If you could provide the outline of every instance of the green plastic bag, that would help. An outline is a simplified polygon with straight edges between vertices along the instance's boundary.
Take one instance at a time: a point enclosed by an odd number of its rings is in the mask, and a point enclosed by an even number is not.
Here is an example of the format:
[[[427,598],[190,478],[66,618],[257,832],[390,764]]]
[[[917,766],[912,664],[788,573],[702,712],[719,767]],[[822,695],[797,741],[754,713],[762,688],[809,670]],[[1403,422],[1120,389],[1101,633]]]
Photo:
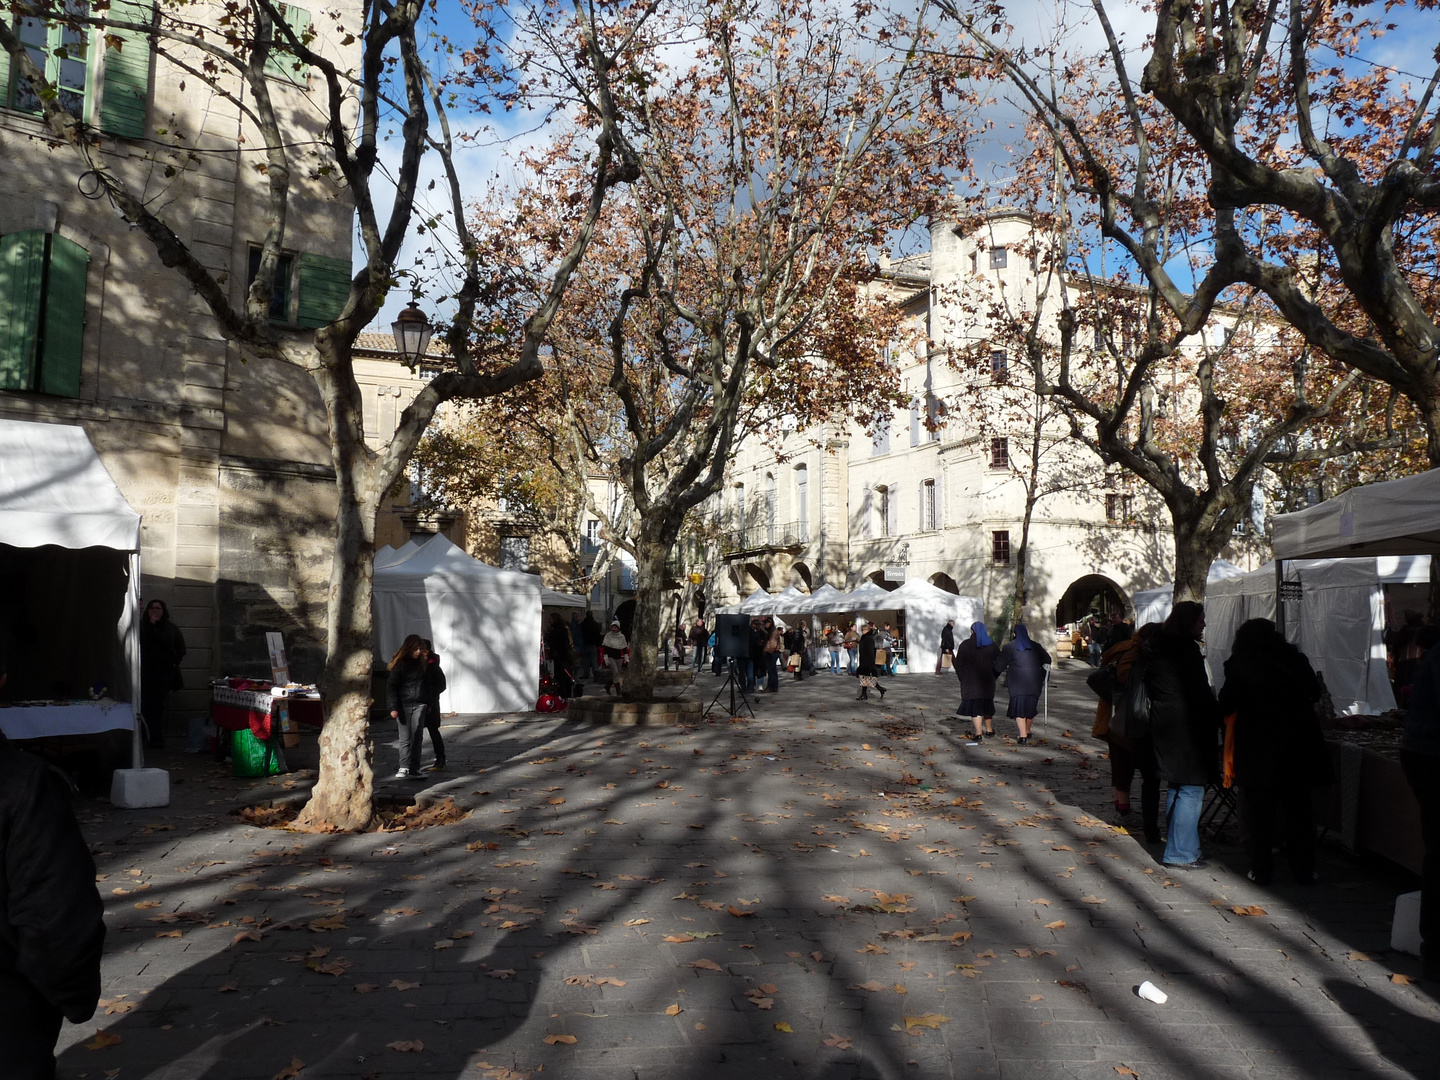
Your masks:
[[[248,727],[231,733],[231,751],[233,775],[237,777],[263,777],[288,772],[279,735],[268,741],[259,740]]]

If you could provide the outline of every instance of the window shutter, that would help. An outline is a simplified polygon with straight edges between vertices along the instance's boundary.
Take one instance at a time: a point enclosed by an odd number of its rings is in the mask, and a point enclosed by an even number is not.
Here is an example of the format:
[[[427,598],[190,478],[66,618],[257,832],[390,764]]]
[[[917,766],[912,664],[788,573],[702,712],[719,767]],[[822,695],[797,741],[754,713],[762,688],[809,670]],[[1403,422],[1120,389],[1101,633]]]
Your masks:
[[[887,525],[887,535],[893,536],[898,535],[898,517],[899,487],[892,484],[889,488],[889,497],[886,501]]]
[[[46,233],[39,231],[28,231],[0,237],[0,390],[28,390],[33,388],[43,282]]]
[[[944,528],[944,504],[943,471],[934,478],[934,529],[939,530]]]
[[[282,32],[277,30],[274,35],[272,49],[266,61],[265,74],[285,78],[301,83],[308,79],[309,71],[308,65],[298,60],[291,53],[277,51],[276,46],[286,43]],[[308,10],[289,4],[281,4],[280,9],[285,22],[302,42],[312,22]]]
[[[0,48],[0,107],[5,106],[8,101],[10,65],[10,54],[6,51]],[[9,20],[0,19],[8,27],[13,25]]]
[[[326,325],[338,317],[348,299],[351,283],[350,261],[305,253],[299,257],[299,296],[297,322],[301,327],[314,328]]]
[[[910,409],[910,447],[917,447],[920,442],[921,423],[920,416],[920,410],[918,402],[912,402]]]
[[[868,539],[873,537],[872,490],[868,487],[864,490],[862,506],[863,536]]]
[[[129,29],[107,29],[106,37],[119,39],[123,46],[120,50],[107,45],[103,54],[102,96],[99,112],[99,126],[104,133],[139,139],[145,135],[146,108],[152,63],[151,44],[144,34]],[[117,21],[150,24],[154,16],[153,4],[141,0],[115,0],[111,8],[111,17]]]
[[[86,249],[61,235],[51,235],[50,241],[49,264],[45,287],[43,352],[40,365],[40,385],[36,388],[44,393],[70,397],[79,397],[85,312],[86,281],[89,255]]]

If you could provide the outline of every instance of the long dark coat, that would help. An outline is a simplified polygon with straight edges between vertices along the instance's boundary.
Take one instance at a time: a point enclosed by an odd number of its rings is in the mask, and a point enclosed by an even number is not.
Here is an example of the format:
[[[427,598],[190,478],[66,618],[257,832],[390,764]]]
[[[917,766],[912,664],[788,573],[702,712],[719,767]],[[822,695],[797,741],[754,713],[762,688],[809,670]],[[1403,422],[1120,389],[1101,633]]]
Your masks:
[[[1324,787],[1335,778],[1314,706],[1321,696],[1321,684],[1304,653],[1277,637],[1265,647],[1230,656],[1225,665],[1225,681],[1219,699],[1221,715],[1235,714],[1235,758],[1236,782],[1243,787],[1267,787],[1285,789]]]
[[[876,664],[876,655],[877,647],[874,629],[869,629],[861,637],[859,643],[857,674],[861,676],[874,676],[882,673]]]
[[[78,1024],[93,1016],[100,993],[100,962],[105,933],[103,907],[96,888],[94,863],[74,816],[68,795],[43,761],[17,750],[0,734],[0,1075],[25,1079],[54,1076],[53,1050],[63,1016]]]
[[[993,671],[997,675],[1008,671],[1008,689],[1011,697],[1038,696],[1043,692],[1045,676],[1044,667],[1051,659],[1047,651],[1033,640],[1029,649],[1017,648],[1017,642],[1013,640],[1000,649],[993,663]]]
[[[954,665],[961,687],[962,700],[989,700],[995,697],[997,679],[995,664],[1001,648],[995,641],[980,647],[973,636],[963,641],[955,648]]]
[[[1163,633],[1155,642],[1147,658],[1144,674],[1145,685],[1150,697],[1151,738],[1162,776],[1173,785],[1202,786],[1218,780],[1220,716],[1219,708],[1209,682],[1198,642],[1181,636]]]

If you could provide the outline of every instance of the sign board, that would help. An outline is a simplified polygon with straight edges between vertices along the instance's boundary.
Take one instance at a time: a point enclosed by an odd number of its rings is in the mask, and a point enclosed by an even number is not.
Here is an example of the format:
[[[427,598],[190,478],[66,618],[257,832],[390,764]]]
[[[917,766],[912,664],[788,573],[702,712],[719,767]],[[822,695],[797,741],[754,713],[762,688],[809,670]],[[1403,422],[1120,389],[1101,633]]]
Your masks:
[[[886,566],[883,570],[884,579],[888,581],[905,582],[907,575],[907,567],[903,566]]]
[[[265,636],[272,672],[272,681],[277,685],[283,686],[290,682],[288,663],[283,640],[283,634],[279,632],[267,632]]]
[[[1279,598],[1283,601],[1301,601],[1303,592],[1301,583],[1297,582],[1282,582],[1279,586]]]

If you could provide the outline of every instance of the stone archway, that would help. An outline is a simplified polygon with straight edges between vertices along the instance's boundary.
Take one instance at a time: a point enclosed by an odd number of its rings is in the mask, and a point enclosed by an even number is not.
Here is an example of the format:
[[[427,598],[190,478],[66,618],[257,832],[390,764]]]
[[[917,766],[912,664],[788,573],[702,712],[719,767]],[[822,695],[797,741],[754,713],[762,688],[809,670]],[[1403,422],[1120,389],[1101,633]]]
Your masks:
[[[743,565],[742,574],[755,584],[758,589],[768,592],[771,590],[771,582],[769,573],[757,563],[750,562]]]
[[[887,580],[883,569],[879,569],[872,572],[866,576],[866,580],[872,582],[887,591],[893,591],[897,589],[901,583],[893,581]]]
[[[940,589],[953,595],[960,595],[960,591],[958,585],[951,576],[942,572],[937,572],[928,579],[930,584]]]
[[[1077,579],[1066,590],[1056,608],[1054,626],[1068,626],[1094,611],[1107,616],[1113,612],[1124,614],[1128,606],[1128,601],[1124,593],[1116,583],[1104,575],[1092,574]]]
[[[790,568],[789,585],[800,588],[807,593],[813,591],[811,570],[804,562],[794,562]]]

